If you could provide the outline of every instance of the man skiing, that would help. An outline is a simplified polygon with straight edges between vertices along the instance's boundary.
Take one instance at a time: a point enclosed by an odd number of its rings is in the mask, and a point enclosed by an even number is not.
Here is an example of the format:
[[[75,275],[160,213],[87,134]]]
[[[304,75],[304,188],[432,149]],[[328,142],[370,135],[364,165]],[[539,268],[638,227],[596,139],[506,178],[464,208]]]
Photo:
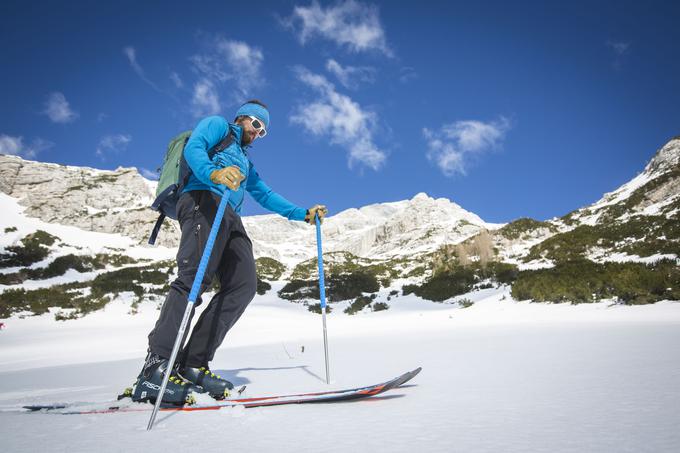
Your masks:
[[[163,304],[159,318],[149,336],[149,352],[132,391],[134,401],[156,401],[186,306],[188,297],[221,197],[228,196],[229,200],[201,286],[201,294],[215,278],[219,281],[219,289],[199,318],[170,375],[162,402],[183,404],[192,400],[191,392],[206,393],[217,399],[225,398],[233,387],[230,382],[211,372],[209,363],[228,332],[240,317],[256,293],[257,277],[251,242],[239,216],[246,191],[262,206],[291,220],[305,221],[314,225],[316,214],[322,220],[328,212],[324,205],[316,205],[306,210],[296,206],[268,187],[260,177],[247,156],[247,151],[256,139],[264,137],[269,126],[269,113],[266,105],[257,100],[251,100],[239,107],[233,124],[219,116],[210,116],[199,122],[187,142],[183,154],[192,173],[177,203],[177,215],[181,230],[181,238],[177,258],[178,274]],[[230,136],[231,141],[227,148],[215,147]],[[202,303],[199,295],[195,305]]]

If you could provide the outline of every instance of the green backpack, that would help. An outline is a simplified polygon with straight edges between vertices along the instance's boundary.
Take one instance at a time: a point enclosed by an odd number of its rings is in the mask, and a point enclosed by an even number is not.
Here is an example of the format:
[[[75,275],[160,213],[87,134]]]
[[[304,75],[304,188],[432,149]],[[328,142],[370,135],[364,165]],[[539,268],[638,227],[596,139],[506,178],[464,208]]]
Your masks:
[[[191,175],[191,170],[184,157],[184,149],[193,131],[189,130],[178,135],[171,140],[168,146],[163,163],[159,170],[160,175],[156,192],[156,197],[150,208],[160,213],[148,241],[150,245],[154,245],[165,216],[177,221],[176,204]],[[225,149],[233,142],[233,136],[230,131],[217,145],[210,150],[208,154],[211,158],[215,153]]]

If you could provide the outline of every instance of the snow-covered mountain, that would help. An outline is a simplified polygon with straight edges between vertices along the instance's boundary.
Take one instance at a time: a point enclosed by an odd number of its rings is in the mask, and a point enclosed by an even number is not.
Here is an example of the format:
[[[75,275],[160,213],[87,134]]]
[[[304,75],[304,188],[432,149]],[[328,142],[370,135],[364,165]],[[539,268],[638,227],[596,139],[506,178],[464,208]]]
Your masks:
[[[363,294],[412,292],[425,299],[446,300],[483,285],[516,284],[517,271],[556,267],[553,275],[521,274],[523,292],[512,293],[514,297],[561,301],[585,294],[581,301],[624,295],[632,303],[680,298],[680,277],[663,262],[660,268],[595,268],[585,271],[581,262],[574,278],[583,286],[575,296],[573,283],[564,287],[560,266],[584,259],[587,266],[615,262],[653,263],[662,258],[677,260],[680,252],[680,137],[663,146],[639,175],[595,203],[558,218],[541,221],[524,218],[505,224],[490,224],[448,199],[434,199],[421,192],[409,200],[375,204],[330,215],[323,227],[325,256],[336,300],[354,300],[359,310],[371,302]],[[163,295],[173,271],[173,259],[179,235],[176,222],[166,221],[156,248],[145,244],[157,216],[149,207],[155,192],[155,183],[145,179],[133,168],[106,171],[29,161],[13,156],[0,156],[0,230],[4,230],[0,243],[0,308],[6,315],[26,307],[30,313],[44,312],[50,302],[68,310],[62,316],[81,315],[97,309],[125,292],[133,292],[139,300]],[[280,298],[296,300],[314,299],[316,243],[315,229],[302,222],[291,222],[277,215],[244,217],[244,223],[254,244],[262,291],[268,291],[270,281],[293,282],[279,292]],[[648,272],[663,277],[653,286],[649,277],[630,290],[626,285],[628,273]],[[50,301],[35,290],[51,287]],[[489,261],[499,264],[487,269]]]
[[[675,137],[659,149],[641,173],[617,189],[604,195],[601,199],[590,205],[576,210],[562,217],[540,222],[525,218],[509,224],[497,231],[495,238],[502,257],[510,261],[529,262],[528,267],[551,266],[554,261],[579,256],[598,261],[637,261],[646,262],[663,257],[680,257],[680,137]]]
[[[329,251],[347,251],[362,258],[385,259],[414,255],[435,250],[443,244],[459,242],[478,233],[484,229],[498,227],[488,223],[445,198],[434,199],[421,192],[410,200],[370,205],[357,209],[348,209],[330,217],[324,223],[324,248]],[[308,234],[311,228],[301,222],[292,223],[276,215],[245,217],[244,223],[256,246],[256,255],[272,257],[286,263],[304,260],[314,256],[315,235]]]
[[[25,214],[45,222],[76,226],[85,230],[119,234],[133,238],[141,244],[145,243],[157,217],[156,213],[148,208],[155,194],[155,183],[144,178],[133,168],[119,168],[113,171],[107,171],[30,161],[13,156],[0,156],[0,190],[14,198],[26,209]],[[325,246],[328,251],[347,251],[361,257],[382,258],[432,251],[443,244],[458,242],[477,233],[483,229],[495,227],[447,199],[434,199],[421,192],[411,200],[371,205],[358,209],[345,210],[328,218],[324,225]],[[256,257],[268,256],[288,264],[292,264],[313,257],[315,236],[310,233],[310,227],[300,222],[291,222],[277,215],[244,217],[244,222],[254,244]],[[160,245],[177,246],[179,239],[179,231],[176,222],[166,221],[158,241]]]
[[[680,137],[676,137],[660,149],[647,165],[644,171],[631,180],[614,191],[606,194],[599,200],[590,206],[575,211],[569,220],[592,225],[605,221],[622,220],[639,215],[650,216],[664,214],[672,217],[678,211],[677,203],[680,196]]]
[[[578,209],[563,217],[541,222],[525,220],[507,225],[490,224],[446,198],[434,199],[421,192],[409,200],[376,204],[340,212],[329,217],[324,225],[325,248],[329,251],[347,251],[360,257],[383,259],[415,255],[436,250],[442,245],[459,243],[485,230],[497,231],[495,237],[499,255],[505,259],[516,260],[526,257],[531,249],[556,235],[567,234],[582,225],[605,228],[625,224],[632,228],[634,241],[644,241],[650,231],[637,228],[629,223],[661,217],[676,221],[680,204],[680,138],[674,138],[659,150],[639,175],[591,205]],[[0,156],[0,190],[14,198],[25,208],[25,215],[50,223],[75,226],[84,230],[119,234],[129,237],[143,245],[158,215],[147,207],[154,197],[155,183],[144,178],[133,168],[120,168],[108,171],[30,161],[13,156]],[[256,257],[268,256],[290,265],[314,256],[314,238],[306,224],[290,221],[275,215],[244,217],[244,222],[254,243]],[[159,237],[159,244],[173,247],[178,244],[179,232],[176,222],[166,221]],[[622,244],[611,247],[592,248],[591,253],[606,258],[608,252],[621,252]],[[657,225],[645,225],[663,236],[663,228]],[[678,238],[664,238],[672,242]]]

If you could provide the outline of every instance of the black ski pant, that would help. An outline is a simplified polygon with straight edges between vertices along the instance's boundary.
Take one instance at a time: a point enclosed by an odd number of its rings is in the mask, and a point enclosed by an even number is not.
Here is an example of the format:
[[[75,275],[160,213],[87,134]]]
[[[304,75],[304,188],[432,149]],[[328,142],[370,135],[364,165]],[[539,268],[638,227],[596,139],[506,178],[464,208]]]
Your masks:
[[[251,242],[238,215],[229,205],[225,212],[202,283],[195,307],[201,304],[200,295],[210,286],[216,276],[219,283],[219,289],[199,318],[178,360],[180,366],[198,367],[207,366],[228,332],[240,317],[256,293],[257,277]],[[163,306],[157,323],[149,335],[149,350],[163,357],[169,358],[185,311],[188,298],[221,198],[209,191],[191,191],[182,195],[177,204],[177,211],[181,229],[181,239],[177,256],[178,276],[172,284]],[[185,340],[189,330],[187,326]]]

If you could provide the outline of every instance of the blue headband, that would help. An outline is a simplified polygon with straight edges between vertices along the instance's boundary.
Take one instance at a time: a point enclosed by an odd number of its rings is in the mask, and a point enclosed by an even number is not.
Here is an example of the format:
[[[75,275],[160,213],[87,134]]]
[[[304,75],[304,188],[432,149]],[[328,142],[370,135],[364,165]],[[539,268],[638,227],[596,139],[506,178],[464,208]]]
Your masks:
[[[268,110],[264,107],[258,104],[252,103],[247,103],[242,105],[236,113],[236,117],[241,116],[253,116],[261,120],[265,124],[265,129],[269,129],[269,114]]]

